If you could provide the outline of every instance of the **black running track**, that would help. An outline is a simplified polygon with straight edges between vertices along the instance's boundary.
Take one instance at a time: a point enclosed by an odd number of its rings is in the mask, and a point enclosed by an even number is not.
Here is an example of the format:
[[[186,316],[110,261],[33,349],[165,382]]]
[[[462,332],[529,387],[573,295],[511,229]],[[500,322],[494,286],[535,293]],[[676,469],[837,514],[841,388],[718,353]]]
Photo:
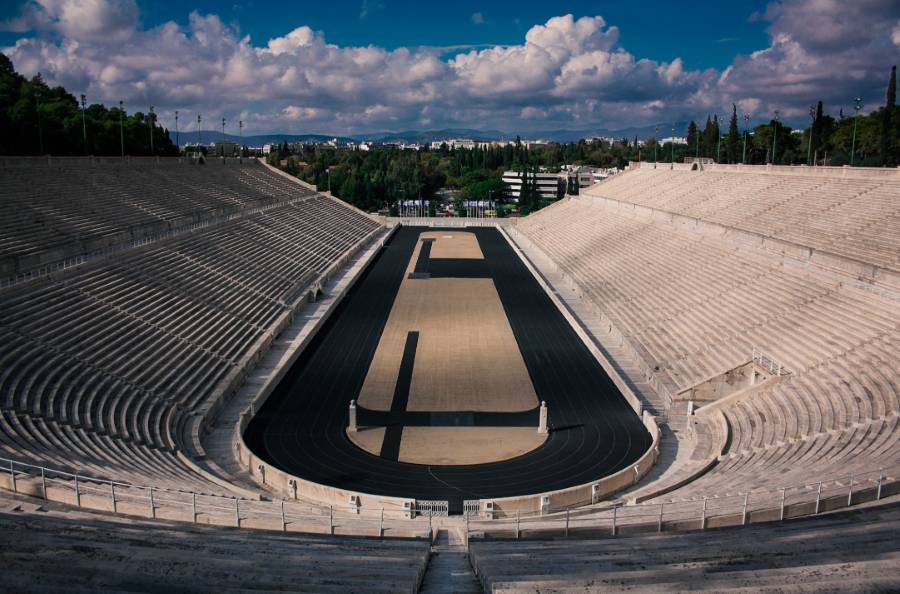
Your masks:
[[[289,473],[314,482],[366,493],[421,499],[449,500],[451,512],[461,513],[464,499],[482,499],[531,494],[588,483],[632,465],[651,445],[651,438],[641,421],[500,233],[494,228],[469,228],[476,236],[485,260],[435,259],[421,263],[432,277],[492,277],[539,399],[547,402],[551,428],[549,438],[538,449],[509,460],[478,465],[434,466],[397,462],[395,452],[383,452],[383,458],[357,448],[346,436],[349,402],[358,396],[420,232],[436,229],[406,227],[399,229],[380,252],[249,425],[244,435],[248,445],[259,457]],[[453,423],[521,425],[521,415],[530,415],[536,429],[536,410],[512,415],[463,412],[434,415],[405,413],[396,396],[390,415],[402,415],[410,425],[444,424],[449,416]]]

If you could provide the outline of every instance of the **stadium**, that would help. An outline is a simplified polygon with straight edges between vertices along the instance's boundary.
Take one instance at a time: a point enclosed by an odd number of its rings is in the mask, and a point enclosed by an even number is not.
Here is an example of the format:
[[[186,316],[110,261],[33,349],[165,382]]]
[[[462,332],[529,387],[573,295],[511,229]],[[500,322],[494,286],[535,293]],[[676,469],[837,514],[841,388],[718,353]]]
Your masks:
[[[444,216],[422,209],[370,212],[331,192],[332,169],[325,170],[327,188],[289,170],[294,162],[251,155],[240,144],[234,156],[163,148],[151,116],[149,156],[130,156],[121,119],[121,156],[90,156],[85,119],[83,155],[0,155],[0,530],[4,591],[517,592],[671,591],[888,592],[900,590],[900,306],[900,167],[787,163],[754,164],[695,156],[629,159],[624,170],[518,216],[500,217],[492,202],[479,203],[472,216]],[[529,192],[524,171],[519,205]]]

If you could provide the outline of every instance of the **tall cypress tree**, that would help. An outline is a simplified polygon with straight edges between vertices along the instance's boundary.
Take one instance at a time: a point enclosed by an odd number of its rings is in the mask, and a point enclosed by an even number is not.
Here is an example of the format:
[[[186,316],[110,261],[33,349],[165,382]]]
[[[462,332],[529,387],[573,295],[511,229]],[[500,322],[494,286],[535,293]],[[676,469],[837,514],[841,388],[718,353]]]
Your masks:
[[[886,103],[882,115],[880,145],[881,161],[882,165],[894,165],[894,146],[895,142],[892,123],[893,114],[895,110],[896,100],[896,88],[897,84],[896,75],[897,68],[895,64],[892,68],[886,95]]]
[[[741,160],[741,151],[739,133],[737,121],[736,106],[737,105],[733,104],[733,112],[730,120],[727,145],[727,158],[730,163],[739,163]]]

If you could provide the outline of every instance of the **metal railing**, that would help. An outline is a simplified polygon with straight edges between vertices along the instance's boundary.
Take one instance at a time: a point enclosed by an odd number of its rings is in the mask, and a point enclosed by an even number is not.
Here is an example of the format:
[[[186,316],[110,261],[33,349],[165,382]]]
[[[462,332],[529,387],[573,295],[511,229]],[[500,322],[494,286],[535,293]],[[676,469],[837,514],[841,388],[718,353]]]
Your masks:
[[[540,512],[512,512],[492,511],[492,519],[468,517],[466,538],[500,538],[592,536],[703,529],[782,520],[813,515],[880,499],[900,492],[900,467],[849,475],[825,477],[810,483],[722,495],[708,495],[691,498],[626,505],[610,501],[606,507],[574,508],[543,516]]]
[[[789,373],[780,362],[776,360],[758,347],[754,346],[752,352],[752,361],[761,367],[767,370],[776,376],[785,375]]]
[[[430,518],[410,518],[407,511],[386,509],[361,509],[352,505],[327,507],[287,500],[264,501],[221,495],[134,484],[98,478],[22,462],[0,457],[0,487],[13,492],[82,508],[149,518],[238,527],[314,533],[368,535],[383,537],[430,537]]]

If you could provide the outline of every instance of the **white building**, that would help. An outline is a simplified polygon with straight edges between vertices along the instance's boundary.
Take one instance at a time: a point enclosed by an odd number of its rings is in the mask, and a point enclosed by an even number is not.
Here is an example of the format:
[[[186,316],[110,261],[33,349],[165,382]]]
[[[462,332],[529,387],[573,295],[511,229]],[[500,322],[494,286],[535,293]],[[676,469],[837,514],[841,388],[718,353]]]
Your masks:
[[[447,140],[432,141],[430,146],[432,150],[439,150],[443,144],[444,145],[451,149],[466,149],[470,150],[476,148],[476,141],[469,139],[445,139]]]
[[[687,145],[688,143],[686,137],[668,137],[660,139],[660,145],[664,145],[670,143],[678,145]]]
[[[553,200],[557,199],[559,186],[561,179],[564,183],[568,177],[568,173],[546,173],[542,172],[532,173],[527,174],[536,180],[538,192],[541,198]],[[502,180],[509,186],[508,194],[517,202],[520,197],[523,177],[524,173],[516,171],[505,171]]]

